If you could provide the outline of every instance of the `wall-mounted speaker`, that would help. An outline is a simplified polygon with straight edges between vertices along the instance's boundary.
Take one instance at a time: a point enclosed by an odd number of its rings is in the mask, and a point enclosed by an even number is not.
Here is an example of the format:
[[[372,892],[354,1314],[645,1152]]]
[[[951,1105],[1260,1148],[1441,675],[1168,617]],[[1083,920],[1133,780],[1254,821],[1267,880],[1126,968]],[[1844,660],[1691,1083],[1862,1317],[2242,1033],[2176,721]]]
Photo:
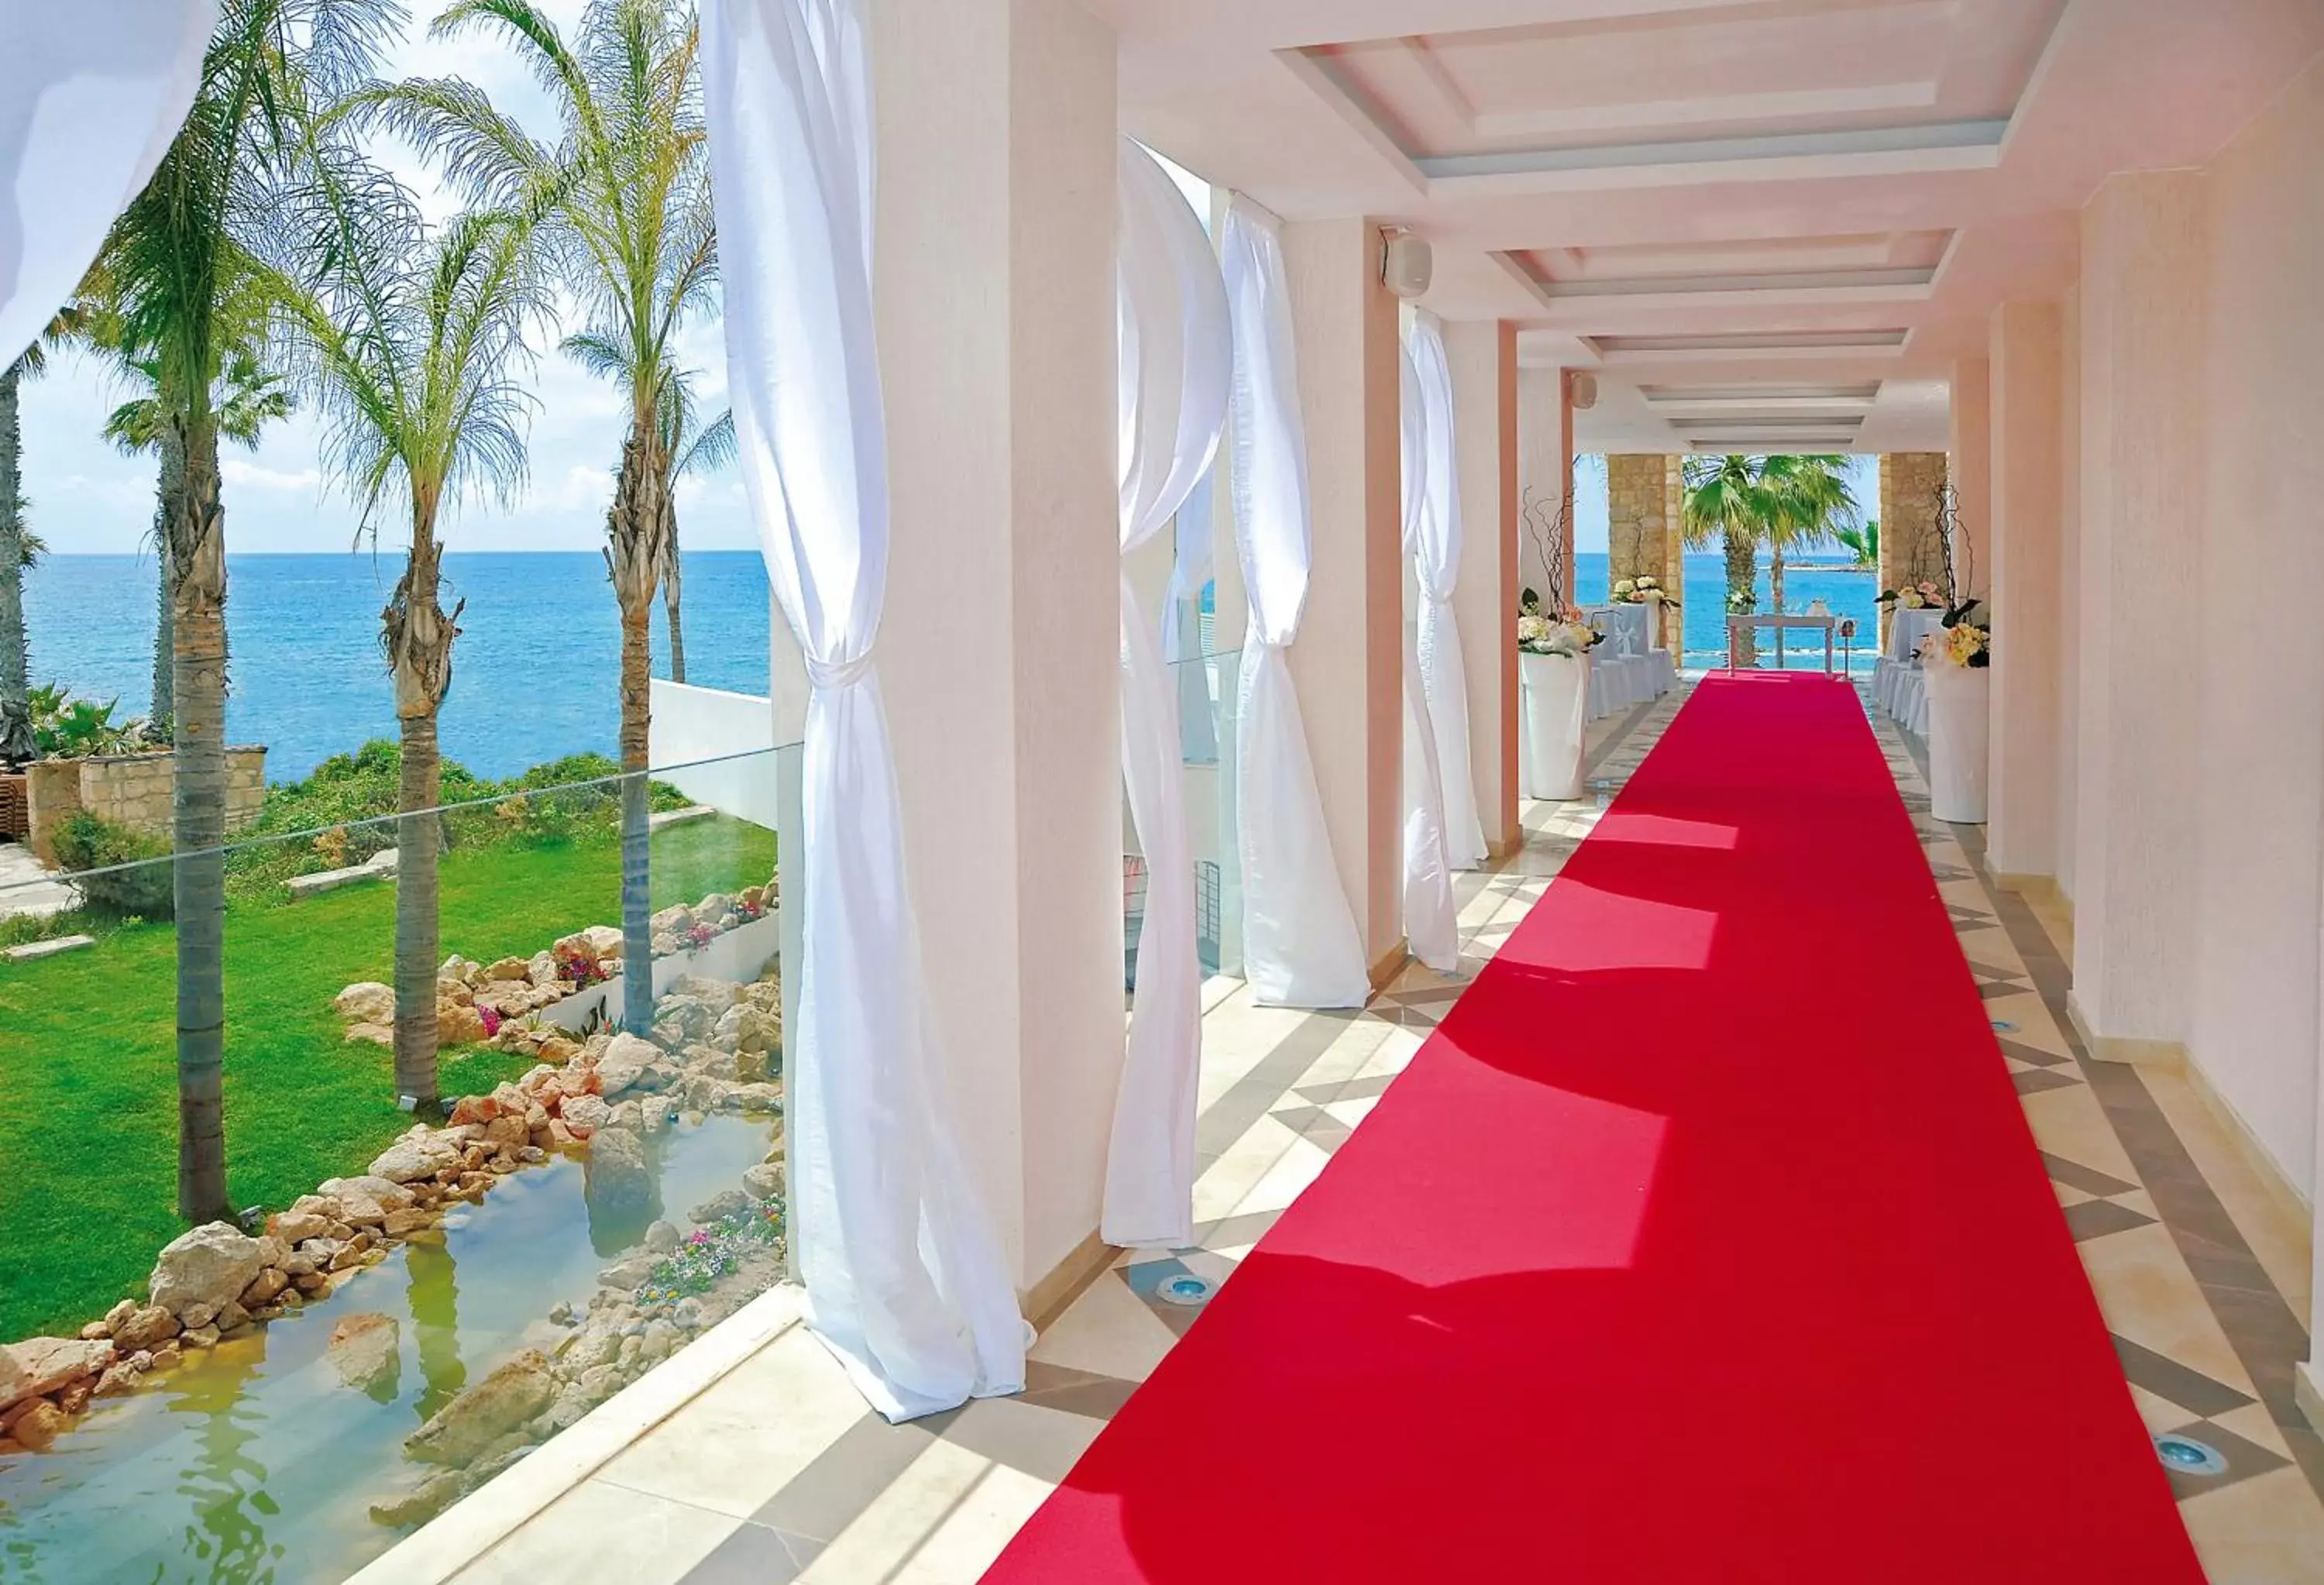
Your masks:
[[[1573,373],[1570,378],[1571,404],[1576,411],[1586,411],[1595,407],[1599,395],[1599,384],[1595,374],[1582,370]]]
[[[1402,299],[1416,299],[1427,293],[1433,278],[1433,251],[1427,241],[1408,232],[1393,232],[1383,236],[1382,281],[1392,294]]]

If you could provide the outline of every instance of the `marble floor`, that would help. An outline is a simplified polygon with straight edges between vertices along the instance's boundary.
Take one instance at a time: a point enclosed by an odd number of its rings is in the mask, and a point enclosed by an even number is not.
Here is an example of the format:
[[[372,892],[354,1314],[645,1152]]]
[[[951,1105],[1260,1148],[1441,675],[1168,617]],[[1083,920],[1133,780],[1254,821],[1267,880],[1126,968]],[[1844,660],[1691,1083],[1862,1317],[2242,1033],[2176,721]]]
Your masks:
[[[1200,1312],[1171,1299],[1189,1275],[1219,1284],[1356,1128],[1481,964],[1537,899],[1680,705],[1677,695],[1593,728],[1590,799],[1527,806],[1526,846],[1493,872],[1462,878],[1462,971],[1446,978],[1415,965],[1361,1012],[1318,1014],[1257,1008],[1235,991],[1206,1017],[1194,1247],[1167,1258],[1122,1257],[1043,1321],[1024,1393],[899,1428],[869,1415],[822,1348],[796,1325],[779,1331],[743,1363],[634,1439],[571,1490],[475,1556],[412,1546],[381,1562],[397,1581],[513,1581],[554,1576],[647,1585],[973,1581]],[[1979,880],[1976,834],[1934,824],[1909,742],[1883,725],[1883,743],[1991,1011],[2033,1129],[2112,1330],[2134,1394],[2153,1431],[2187,1433],[2227,1456],[2224,1475],[2173,1475],[2187,1523],[2214,1581],[2289,1581],[2324,1579],[2324,1451],[2291,1404],[2291,1364],[2305,1355],[2306,1236],[2293,1208],[2275,1203],[2185,1078],[2090,1062],[2065,1023],[2063,925]]]

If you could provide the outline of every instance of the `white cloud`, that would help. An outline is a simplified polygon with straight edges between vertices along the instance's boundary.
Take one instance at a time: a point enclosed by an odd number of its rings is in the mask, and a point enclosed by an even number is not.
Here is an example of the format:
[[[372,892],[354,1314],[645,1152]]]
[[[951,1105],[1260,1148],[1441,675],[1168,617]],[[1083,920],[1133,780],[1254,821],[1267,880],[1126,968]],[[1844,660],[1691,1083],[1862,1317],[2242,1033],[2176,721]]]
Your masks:
[[[268,491],[320,491],[324,476],[318,465],[293,471],[263,465],[229,455],[220,457],[219,473],[222,485]]]

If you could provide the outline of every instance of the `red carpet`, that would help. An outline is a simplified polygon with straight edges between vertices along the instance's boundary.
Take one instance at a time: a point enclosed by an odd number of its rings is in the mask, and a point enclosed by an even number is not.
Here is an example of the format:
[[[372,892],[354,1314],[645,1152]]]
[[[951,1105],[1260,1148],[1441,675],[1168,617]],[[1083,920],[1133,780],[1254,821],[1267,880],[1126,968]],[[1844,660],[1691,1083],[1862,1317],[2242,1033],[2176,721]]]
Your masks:
[[[1706,682],[1554,887],[1312,1188],[1286,1212],[985,1578],[998,1582],[1466,1581],[1977,1585],[1986,1581],[2199,1582],[2202,1578],[2131,1399],[1921,849],[1853,693],[1821,677]]]

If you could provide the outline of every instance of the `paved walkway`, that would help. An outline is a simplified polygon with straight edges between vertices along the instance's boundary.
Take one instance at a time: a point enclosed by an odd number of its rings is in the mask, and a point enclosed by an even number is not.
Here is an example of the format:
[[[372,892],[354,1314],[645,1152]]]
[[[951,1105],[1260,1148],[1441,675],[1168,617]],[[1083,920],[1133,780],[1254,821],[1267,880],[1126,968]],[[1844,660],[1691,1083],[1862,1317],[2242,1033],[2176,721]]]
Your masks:
[[[72,890],[56,880],[22,843],[0,843],[0,919],[22,916],[46,917],[75,907],[78,899]]]

